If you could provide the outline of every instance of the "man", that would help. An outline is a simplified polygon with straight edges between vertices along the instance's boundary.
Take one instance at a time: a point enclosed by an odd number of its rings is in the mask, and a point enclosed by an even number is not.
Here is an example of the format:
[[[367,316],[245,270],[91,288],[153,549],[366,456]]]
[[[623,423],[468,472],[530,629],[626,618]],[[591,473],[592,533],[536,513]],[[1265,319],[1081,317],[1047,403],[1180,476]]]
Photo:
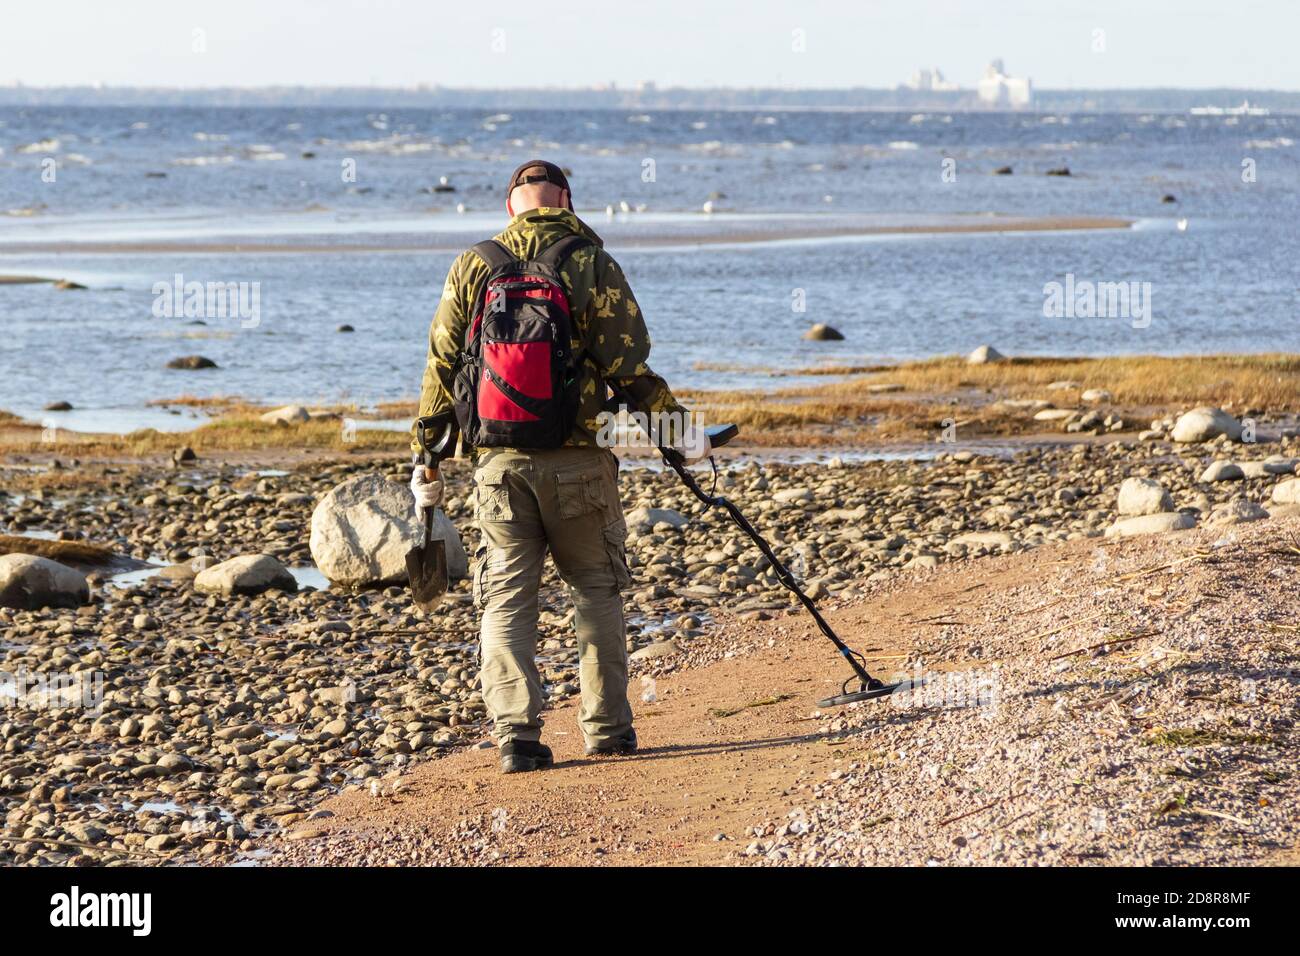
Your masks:
[[[588,755],[631,753],[638,746],[627,694],[627,661],[621,592],[631,581],[625,558],[626,527],[617,487],[618,459],[596,441],[609,384],[615,384],[646,412],[686,414],[663,381],[645,364],[651,347],[642,314],[617,262],[603,249],[601,239],[575,215],[566,173],[548,161],[523,163],[510,177],[505,202],[510,224],[494,238],[506,251],[495,255],[530,263],[568,236],[567,255],[557,267],[571,323],[570,355],[580,357],[569,383],[575,390],[576,417],[560,448],[486,447],[475,450],[477,515],[481,532],[473,582],[475,599],[481,609],[481,681],[484,700],[499,740],[502,772],[539,770],[553,763],[551,750],[540,742],[542,690],[536,662],[539,583],[548,550],[575,605],[581,691],[580,723]],[[418,413],[451,421],[469,340],[478,334],[485,315],[484,290],[494,272],[492,249],[476,247],[460,255],[450,269],[432,326]],[[417,465],[411,483],[419,507],[434,507],[442,491],[436,472]]]

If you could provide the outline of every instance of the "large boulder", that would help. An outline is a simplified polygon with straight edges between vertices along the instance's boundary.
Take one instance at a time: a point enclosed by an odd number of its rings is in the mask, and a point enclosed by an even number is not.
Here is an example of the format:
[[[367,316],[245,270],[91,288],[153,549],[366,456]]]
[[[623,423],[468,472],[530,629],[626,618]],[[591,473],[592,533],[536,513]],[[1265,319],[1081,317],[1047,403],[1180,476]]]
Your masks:
[[[1214,527],[1229,526],[1269,518],[1269,512],[1256,502],[1239,498],[1217,507],[1213,510],[1206,521],[1207,525]]]
[[[422,542],[424,530],[416,515],[414,497],[407,486],[378,474],[366,474],[351,479],[335,487],[316,506],[311,519],[310,550],[318,568],[331,582],[351,587],[399,584],[407,580],[405,557],[408,550]],[[449,576],[455,580],[468,575],[468,556],[454,525],[439,509],[435,514],[433,537],[445,541]]]
[[[33,610],[45,607],[77,607],[89,603],[89,588],[86,578],[75,570],[52,560],[34,555],[14,553],[0,556],[0,606],[26,610]]]
[[[293,592],[297,590],[297,581],[282,563],[273,556],[262,554],[240,556],[214,565],[201,571],[194,577],[193,584],[196,590],[205,593],[226,595],[237,594],[254,594],[271,589]]]
[[[1149,478],[1137,477],[1129,477],[1122,482],[1118,494],[1117,509],[1120,514],[1130,516],[1150,515],[1173,510],[1173,502],[1168,492],[1157,482]]]
[[[980,364],[987,364],[1005,360],[1005,356],[996,349],[990,345],[985,344],[978,347],[971,352],[967,358],[967,364],[975,365]]]
[[[843,334],[833,327],[822,323],[816,323],[805,332],[803,338],[807,340],[820,341],[839,341],[845,338]]]
[[[1105,530],[1105,537],[1122,537],[1191,529],[1195,527],[1196,521],[1191,515],[1180,513],[1154,513],[1119,519]]]
[[[1183,414],[1174,425],[1171,436],[1174,441],[1183,443],[1208,441],[1225,434],[1232,441],[1240,441],[1242,426],[1233,416],[1216,407],[1202,406]]]
[[[1297,460],[1275,455],[1261,461],[1243,461],[1238,463],[1246,479],[1254,479],[1265,478],[1283,474],[1294,474]]]
[[[202,355],[189,355],[171,359],[167,364],[167,368],[172,369],[195,370],[217,368],[217,364],[212,360]]]
[[[1300,504],[1300,478],[1292,478],[1281,482],[1274,486],[1271,496],[1273,502],[1279,504]]]
[[[288,405],[266,412],[260,416],[260,421],[270,424],[280,424],[288,425],[310,421],[311,416],[308,409],[300,405]]]
[[[1198,480],[1202,483],[1211,483],[1220,481],[1241,480],[1245,477],[1243,469],[1232,461],[1218,460],[1213,462],[1203,471]]]

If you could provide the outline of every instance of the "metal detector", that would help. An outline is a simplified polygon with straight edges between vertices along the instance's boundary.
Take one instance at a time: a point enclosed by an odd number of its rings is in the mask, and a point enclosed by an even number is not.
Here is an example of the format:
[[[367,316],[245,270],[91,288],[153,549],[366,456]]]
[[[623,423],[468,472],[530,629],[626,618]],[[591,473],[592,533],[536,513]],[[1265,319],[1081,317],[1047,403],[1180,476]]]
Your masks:
[[[716,494],[717,466],[711,454],[709,460],[713,470],[713,486],[709,492],[705,492],[688,469],[680,452],[660,445],[657,436],[650,434],[650,438],[666,463],[694,495],[708,508],[721,507],[755,544],[770,563],[782,585],[794,594],[811,615],[821,631],[834,645],[855,673],[845,681],[839,695],[818,701],[818,707],[830,707],[886,697],[896,691],[917,687],[920,682],[910,680],[888,685],[869,673],[862,655],[848,647],[837,635],[768,543],[752,525],[736,505],[724,496]],[[735,423],[705,428],[712,450],[723,446],[738,436],[739,428]],[[637,405],[624,389],[609,382],[615,397],[614,409],[639,409]],[[856,680],[860,689],[851,692],[848,687]]]

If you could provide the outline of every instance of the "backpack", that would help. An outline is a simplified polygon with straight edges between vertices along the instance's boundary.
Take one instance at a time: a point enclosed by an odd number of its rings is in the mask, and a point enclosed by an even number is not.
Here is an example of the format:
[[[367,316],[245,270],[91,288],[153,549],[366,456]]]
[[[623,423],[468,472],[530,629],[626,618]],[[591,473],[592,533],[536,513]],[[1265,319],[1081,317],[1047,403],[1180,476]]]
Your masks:
[[[457,420],[467,443],[475,447],[507,447],[529,449],[560,448],[573,432],[580,400],[579,357],[572,354],[573,324],[560,270],[568,256],[591,241],[575,233],[551,244],[533,261],[520,261],[495,239],[479,243],[471,248],[490,268],[486,281],[472,296],[473,310],[453,379],[453,398]]]

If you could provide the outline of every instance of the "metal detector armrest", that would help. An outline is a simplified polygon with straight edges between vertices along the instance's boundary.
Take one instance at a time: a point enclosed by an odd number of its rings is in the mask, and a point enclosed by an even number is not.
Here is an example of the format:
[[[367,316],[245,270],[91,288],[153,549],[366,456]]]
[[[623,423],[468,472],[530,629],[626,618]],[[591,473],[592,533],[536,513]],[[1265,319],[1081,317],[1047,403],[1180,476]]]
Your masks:
[[[707,427],[705,433],[709,440],[710,448],[714,449],[722,447],[737,437],[739,433],[739,426],[733,423],[725,424]]]

